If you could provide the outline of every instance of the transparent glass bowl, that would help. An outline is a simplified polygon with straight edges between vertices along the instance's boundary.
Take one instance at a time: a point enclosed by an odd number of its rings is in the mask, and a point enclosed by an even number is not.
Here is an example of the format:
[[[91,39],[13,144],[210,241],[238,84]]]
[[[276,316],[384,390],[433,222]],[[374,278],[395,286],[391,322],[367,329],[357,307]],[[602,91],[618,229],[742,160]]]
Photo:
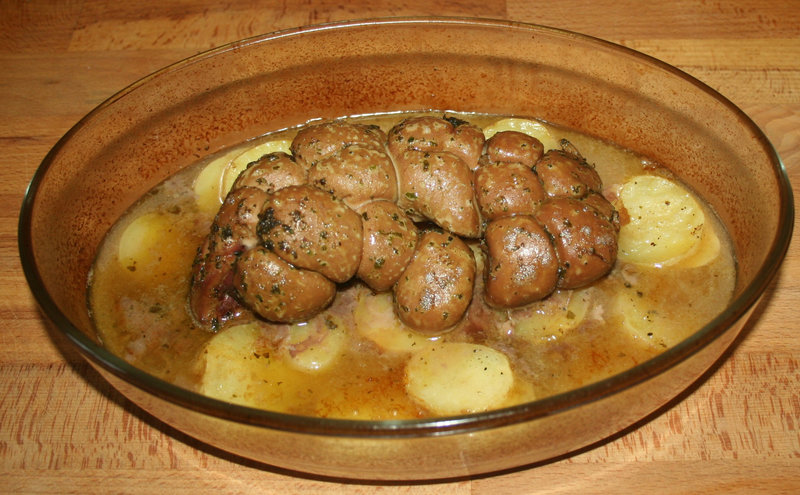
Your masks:
[[[19,226],[21,260],[30,286],[45,315],[113,386],[154,416],[196,438],[236,454],[282,468],[328,476],[373,479],[433,479],[491,472],[551,459],[605,439],[663,407],[702,375],[730,346],[781,264],[790,239],[793,223],[792,194],[784,168],[767,139],[746,115],[716,92],[677,69],[629,49],[578,34],[528,24],[474,19],[411,18],[357,21],[290,30],[244,40],[184,60],[151,75],[121,91],[86,116],[55,145],[34,176],[22,208]],[[275,413],[220,402],[171,385],[129,365],[98,344],[86,306],[86,278],[103,235],[128,206],[157,183],[206,154],[265,132],[321,118],[392,111],[429,109],[531,115],[616,142],[665,164],[713,205],[733,237],[739,270],[734,299],[725,311],[691,337],[648,362],[600,382],[553,397],[485,413],[425,420],[381,421],[332,420]]]

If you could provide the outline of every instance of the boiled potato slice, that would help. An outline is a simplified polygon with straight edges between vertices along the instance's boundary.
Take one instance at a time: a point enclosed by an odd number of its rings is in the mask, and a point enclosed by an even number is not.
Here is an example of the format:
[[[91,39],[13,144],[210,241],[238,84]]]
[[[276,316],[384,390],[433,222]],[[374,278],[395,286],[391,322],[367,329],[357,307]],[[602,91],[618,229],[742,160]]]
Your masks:
[[[661,312],[656,303],[632,290],[618,292],[614,302],[616,311],[622,316],[623,322],[622,326],[632,337],[645,345],[662,349],[670,347],[684,338],[688,330],[676,324],[674,319]]]
[[[291,154],[290,146],[291,140],[278,140],[268,141],[250,148],[233,158],[224,168],[222,172],[221,187],[219,192],[220,198],[222,202],[235,181],[242,171],[246,169],[247,165],[270,153],[281,152]]]
[[[203,168],[195,179],[193,185],[196,203],[201,211],[209,213],[216,213],[220,207],[224,198],[221,194],[223,172],[235,157],[241,153],[241,151],[232,151],[224,154],[211,161]]]
[[[411,352],[437,340],[438,337],[425,337],[415,332],[398,319],[394,311],[391,293],[386,292],[376,294],[366,293],[359,296],[354,312],[355,323],[357,331],[364,337],[372,341],[385,351],[398,352]]]
[[[166,238],[169,234],[171,223],[167,216],[157,213],[148,213],[138,217],[129,224],[121,234],[118,247],[118,259],[122,266],[134,272],[138,270],[145,270],[158,262],[162,254],[160,247],[164,247],[168,243]]]
[[[506,131],[515,131],[523,133],[538,139],[543,144],[545,152],[552,149],[561,149],[558,140],[554,138],[549,129],[543,124],[535,120],[516,118],[509,118],[500,120],[495,123],[484,128],[484,134],[487,140],[497,132]]]
[[[590,307],[591,296],[590,289],[567,291],[558,290],[546,300],[531,306],[530,312],[523,317],[516,320],[514,334],[531,342],[556,340],[570,330],[577,327],[585,318]]]
[[[486,346],[476,344],[451,342],[432,344],[423,349],[412,354],[406,368],[406,389],[409,394],[434,413],[446,415],[479,412],[502,405],[513,386],[514,379],[507,357],[500,352]]]
[[[291,368],[280,359],[271,358],[268,349],[263,349],[259,342],[261,332],[257,325],[245,324],[229,328],[217,334],[209,341],[200,357],[204,372],[200,386],[200,393],[218,399],[240,404],[280,411],[285,410],[291,402],[291,398],[300,392],[295,385],[304,382],[299,377],[302,373]]]
[[[326,369],[340,357],[344,349],[347,337],[346,328],[339,318],[325,313],[321,313],[307,322],[297,323],[290,326],[289,335],[283,342],[281,346],[286,362],[298,370],[309,372],[316,372]]]
[[[195,179],[193,186],[198,207],[203,211],[214,213],[218,210],[236,178],[250,163],[269,153],[282,151],[290,154],[290,140],[272,140],[242,151],[241,148],[227,152],[212,160],[203,168]]]
[[[720,254],[721,250],[721,246],[719,238],[710,223],[705,223],[703,230],[702,237],[697,247],[684,258],[677,263],[677,266],[688,268],[700,267],[708,264],[715,260]]]
[[[629,222],[622,226],[619,235],[619,258],[627,262],[650,265],[664,265],[674,263],[691,253],[698,246],[703,234],[705,215],[700,205],[688,190],[681,185],[663,177],[652,175],[640,175],[630,179],[623,184],[619,196],[629,217]]]

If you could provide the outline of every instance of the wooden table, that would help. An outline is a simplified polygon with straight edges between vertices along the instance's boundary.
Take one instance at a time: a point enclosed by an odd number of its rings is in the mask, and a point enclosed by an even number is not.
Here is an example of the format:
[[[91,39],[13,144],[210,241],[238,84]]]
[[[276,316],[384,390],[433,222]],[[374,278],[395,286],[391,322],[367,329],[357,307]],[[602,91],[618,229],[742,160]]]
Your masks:
[[[572,457],[533,468],[492,476],[439,484],[376,484],[338,483],[258,468],[196,442],[147,415],[111,388],[59,339],[49,334],[21,272],[17,248],[17,216],[27,182],[49,149],[79,118],[116,91],[164,65],[226,42],[283,28],[341,19],[395,15],[458,15],[503,18],[540,23],[586,33],[643,51],[689,72],[733,100],[759,124],[781,154],[793,182],[800,183],[800,3],[795,0],[718,2],[683,0],[660,2],[562,0],[557,2],[450,0],[407,0],[400,2],[353,0],[216,2],[211,0],[140,2],[91,0],[45,1],[0,0],[0,319],[0,492],[7,493],[416,493],[763,493],[800,492],[800,282],[800,249],[795,241],[778,276],[748,327],[746,336],[723,366],[673,408],[623,436]]]

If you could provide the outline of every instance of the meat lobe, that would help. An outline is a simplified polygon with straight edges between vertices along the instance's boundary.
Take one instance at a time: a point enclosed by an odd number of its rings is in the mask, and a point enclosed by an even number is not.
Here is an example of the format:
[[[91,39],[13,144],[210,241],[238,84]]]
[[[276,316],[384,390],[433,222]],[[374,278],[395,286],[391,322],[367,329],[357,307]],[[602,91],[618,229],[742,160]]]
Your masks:
[[[377,126],[351,123],[343,121],[333,121],[307,126],[300,130],[291,144],[291,150],[295,160],[305,168],[309,169],[318,162],[352,145],[359,145],[365,148],[377,150],[383,150],[386,142],[386,134]]]
[[[410,150],[395,157],[399,182],[398,205],[411,217],[416,220],[426,219],[432,221],[444,229],[468,238],[478,238],[481,233],[481,221],[472,181],[473,175],[463,160],[452,154]]]
[[[361,216],[328,193],[309,185],[284,187],[266,198],[257,231],[265,246],[287,262],[297,267],[316,271],[335,282],[345,282],[354,276],[360,263],[362,244],[362,233]]]
[[[494,307],[511,308],[526,305],[544,298],[554,291],[559,278],[559,262],[550,236],[536,219],[526,214],[504,218],[491,222],[487,228],[484,243],[488,256],[488,262],[485,269],[485,296],[488,303]]]
[[[236,262],[233,280],[239,298],[258,315],[269,321],[282,322],[292,322],[303,321],[320,312],[332,302],[336,293],[336,285],[320,273],[295,267],[286,262],[274,253],[260,245],[243,253]]]
[[[471,249],[458,237],[448,232],[426,231],[420,239],[415,254],[394,288],[395,308],[399,319],[421,333],[438,334],[452,327],[462,319],[472,299],[476,268],[475,259]]]
[[[407,150],[450,153],[460,158],[466,164],[468,169],[473,170],[477,167],[485,142],[485,138],[481,129],[465,121],[447,117],[422,116],[405,119],[395,126],[388,132],[388,149],[392,155],[397,156]]]
[[[520,163],[485,162],[474,173],[476,198],[483,218],[488,221],[519,214],[533,215],[546,196],[542,185],[535,173],[527,166]]]
[[[418,230],[416,226],[395,203],[383,200],[366,203],[357,211],[361,214],[364,231],[361,262],[356,275],[374,291],[385,291],[391,289],[400,277],[414,254],[418,237]]]
[[[585,286],[607,274],[616,262],[617,252],[617,232],[613,225],[599,212],[593,207],[582,201],[569,198],[556,198],[547,202],[538,210],[536,217],[553,238],[560,265],[561,272],[558,287],[565,289],[572,289]]]
[[[542,156],[544,152],[544,145],[536,138],[520,132],[514,131],[502,131],[493,135],[486,143],[485,157],[491,162],[508,163],[518,163],[527,167],[532,168]]]
[[[232,190],[244,187],[254,187],[270,193],[288,186],[304,184],[306,180],[306,170],[294,160],[293,156],[280,152],[268,154],[249,164],[245,170],[241,172],[233,184]]]
[[[354,209],[369,201],[377,199],[383,199],[394,202],[397,198],[397,179],[392,161],[383,149],[377,150],[361,146],[356,144],[345,147],[340,151],[319,161],[310,168],[308,176],[309,183],[322,190],[329,192],[349,206]]]
[[[239,303],[234,296],[233,285],[233,266],[241,253],[257,244],[256,227],[261,209],[268,194],[259,189],[251,187],[243,187],[232,191],[227,196],[216,216],[208,236],[199,250],[193,264],[190,291],[190,304],[192,313],[199,324],[203,327],[217,331],[228,322],[248,313]]]
[[[567,197],[580,199],[586,196],[591,192],[600,192],[602,188],[602,180],[594,168],[584,160],[575,155],[562,150],[549,150],[542,157],[535,166],[535,171],[542,182],[545,190],[549,197]]]

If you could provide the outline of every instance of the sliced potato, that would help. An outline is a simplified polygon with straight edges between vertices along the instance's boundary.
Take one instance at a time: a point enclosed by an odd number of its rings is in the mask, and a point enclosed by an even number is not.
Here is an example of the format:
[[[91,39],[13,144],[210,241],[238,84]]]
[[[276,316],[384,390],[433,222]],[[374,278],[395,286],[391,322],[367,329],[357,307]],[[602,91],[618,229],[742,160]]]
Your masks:
[[[281,360],[270,357],[269,349],[262,349],[259,343],[261,332],[257,325],[244,324],[229,328],[215,335],[207,344],[204,351],[200,356],[200,365],[205,369],[200,385],[200,393],[218,399],[240,404],[280,411],[285,411],[292,401],[290,399],[298,393],[297,384],[302,383],[301,372],[294,370]]]
[[[406,391],[433,413],[445,415],[477,412],[502,406],[513,385],[514,379],[508,359],[504,354],[489,347],[477,344],[452,342],[432,344],[412,355],[406,367]]]
[[[149,213],[140,216],[133,220],[123,231],[119,241],[118,252],[118,259],[122,266],[134,272],[138,270],[144,270],[158,262],[162,254],[158,246],[163,246],[171,226],[171,222],[167,216],[157,213]]]
[[[414,331],[399,320],[394,311],[391,292],[375,293],[365,293],[360,295],[354,311],[356,330],[364,337],[378,345],[382,350],[392,352],[412,352],[438,340],[438,337],[426,337]]]
[[[558,290],[547,299],[528,307],[522,317],[516,319],[514,334],[530,342],[557,340],[567,332],[577,327],[587,316],[591,303],[591,289],[583,289],[579,290]]]
[[[347,339],[346,327],[338,317],[325,313],[321,313],[307,322],[290,325],[289,336],[281,343],[281,349],[285,356],[286,362],[298,370],[308,372],[317,372],[328,368],[342,355]]]
[[[268,141],[250,148],[239,154],[229,161],[222,171],[220,191],[219,189],[220,202],[222,201],[230,190],[233,184],[242,171],[246,169],[249,164],[268,154],[278,152],[290,153],[291,140],[284,140],[278,140]]]
[[[650,265],[662,265],[673,264],[694,251],[703,235],[705,216],[700,205],[686,188],[674,181],[656,175],[640,175],[627,180],[621,188],[619,195],[630,221],[622,226],[619,235],[619,258],[627,262]]]
[[[675,319],[665,314],[658,308],[658,304],[633,290],[619,291],[614,301],[615,309],[622,316],[623,322],[622,327],[635,339],[647,346],[664,349],[672,346],[684,338],[688,330],[675,323]]]
[[[515,131],[523,133],[538,139],[543,145],[545,151],[553,149],[561,149],[559,142],[545,125],[537,121],[529,119],[513,118],[506,118],[498,121],[484,128],[484,134],[487,140],[498,132],[505,131]]]
[[[710,223],[706,223],[703,228],[702,237],[697,247],[684,258],[677,263],[678,267],[693,268],[703,266],[708,264],[715,260],[720,254],[721,250],[721,246],[719,238]]]
[[[193,185],[193,189],[195,194],[196,202],[201,211],[214,214],[221,205],[224,198],[221,194],[222,180],[222,175],[224,170],[241,151],[230,151],[222,155],[211,161],[203,168],[195,179]]]

